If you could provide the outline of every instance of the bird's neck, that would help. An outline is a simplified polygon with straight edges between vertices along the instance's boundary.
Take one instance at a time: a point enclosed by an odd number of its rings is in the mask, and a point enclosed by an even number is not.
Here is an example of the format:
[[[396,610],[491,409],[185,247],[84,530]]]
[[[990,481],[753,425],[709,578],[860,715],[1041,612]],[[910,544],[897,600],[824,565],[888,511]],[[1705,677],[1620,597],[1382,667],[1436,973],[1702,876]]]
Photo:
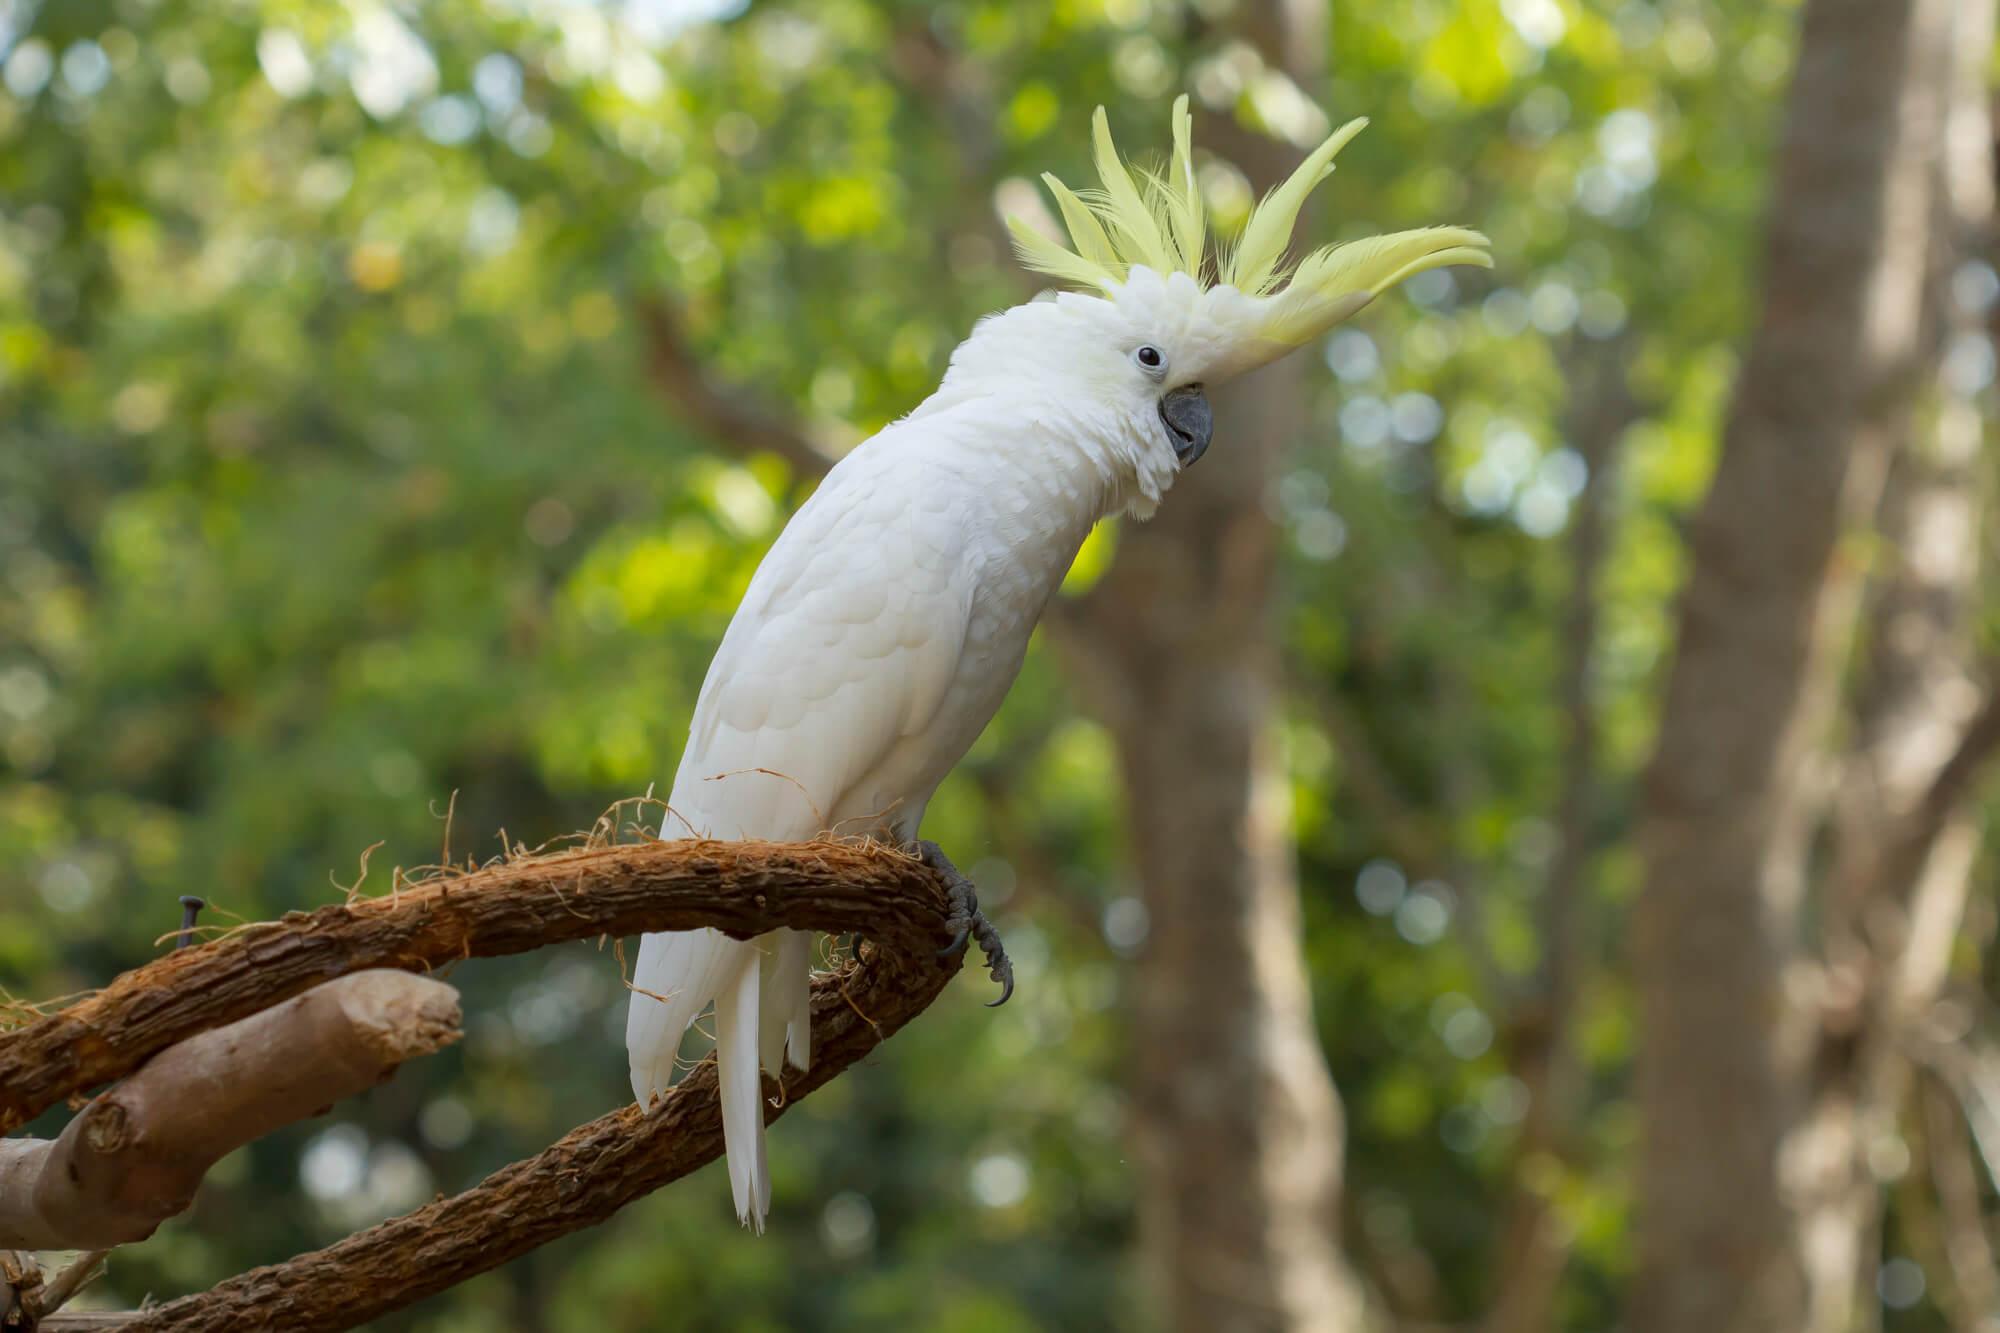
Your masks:
[[[1090,530],[1100,519],[1133,507],[1139,489],[1115,442],[1053,422],[1044,414],[1029,414],[1007,435],[1005,448],[981,450],[965,477],[977,493],[975,507],[981,512],[985,563],[980,584],[994,601],[993,613],[1007,619],[1006,638],[1018,631],[1025,647],[1026,636],[1060,586]]]
[[[991,472],[995,483],[1018,495],[1043,497],[1051,517],[1060,515],[1065,532],[1073,528],[1079,541],[1099,519],[1122,513],[1149,518],[1179,471],[1172,452],[1142,424],[1111,408],[1032,394],[1010,394],[976,385],[948,383],[912,413],[912,419],[933,415],[977,422],[982,468]]]

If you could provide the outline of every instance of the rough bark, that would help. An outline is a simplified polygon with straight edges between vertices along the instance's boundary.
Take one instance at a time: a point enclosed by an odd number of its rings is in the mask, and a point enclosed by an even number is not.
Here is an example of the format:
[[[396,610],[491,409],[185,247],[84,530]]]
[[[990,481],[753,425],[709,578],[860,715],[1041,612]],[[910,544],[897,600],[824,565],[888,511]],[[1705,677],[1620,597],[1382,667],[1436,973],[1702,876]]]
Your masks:
[[[32,1250],[103,1249],[144,1239],[164,1220],[188,1208],[207,1169],[233,1149],[384,1081],[403,1061],[439,1050],[460,1036],[456,991],[443,983],[401,972],[374,970],[328,982],[271,1009],[173,1046],[79,1113],[56,1139],[0,1139],[0,1245]]]
[[[342,1240],[333,1246],[227,1280],[209,1291],[136,1312],[115,1326],[138,1333],[228,1333],[275,1329],[311,1333],[353,1328],[488,1271],[563,1235],[602,1222],[626,1205],[719,1157],[724,1149],[712,1058],[647,1108],[630,1105],[579,1127],[542,1153],[498,1171],[472,1189]],[[816,978],[811,998],[814,1067],[806,1073],[787,1068],[782,1084],[766,1076],[766,1123],[872,1051],[937,997],[955,970],[931,957],[936,946],[920,928],[924,943],[908,953],[868,947],[860,963]],[[49,1331],[65,1327],[59,1316],[43,1324]]]
[[[64,1097],[130,1073],[154,1053],[210,1028],[245,1018],[324,981],[370,968],[429,970],[464,958],[528,952],[560,941],[712,926],[741,939],[782,927],[860,934],[921,952],[948,942],[946,891],[932,872],[915,859],[884,848],[831,842],[795,844],[685,840],[586,849],[513,860],[404,887],[395,893],[252,925],[129,971],[78,1003],[0,1036],[0,1132],[16,1127]],[[956,956],[931,965],[948,976],[962,961]]]
[[[1782,991],[1787,967],[1798,958],[1798,917],[1816,788],[1808,760],[1828,721],[1858,583],[1854,562],[1835,559],[1842,532],[1874,509],[1891,440],[1912,406],[1941,102],[1939,56],[1952,12],[1951,0],[1810,0],[1768,221],[1763,310],[1729,414],[1717,473],[1692,535],[1692,572],[1680,610],[1679,645],[1642,801],[1643,885],[1632,929],[1643,1022],[1636,1083],[1645,1138],[1639,1167],[1640,1264],[1630,1315],[1640,1333],[1735,1333],[1802,1326],[1806,1288],[1778,1167],[1780,1144],[1801,1110],[1799,1040]]]

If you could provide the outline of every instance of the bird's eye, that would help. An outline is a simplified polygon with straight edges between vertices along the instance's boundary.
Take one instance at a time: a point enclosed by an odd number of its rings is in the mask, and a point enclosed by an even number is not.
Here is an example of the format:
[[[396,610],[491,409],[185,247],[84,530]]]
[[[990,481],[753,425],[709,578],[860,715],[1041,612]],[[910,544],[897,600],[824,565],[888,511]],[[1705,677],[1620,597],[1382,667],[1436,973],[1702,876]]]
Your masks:
[[[1165,366],[1165,357],[1159,348],[1151,345],[1141,345],[1133,354],[1138,365],[1150,371],[1158,371]]]

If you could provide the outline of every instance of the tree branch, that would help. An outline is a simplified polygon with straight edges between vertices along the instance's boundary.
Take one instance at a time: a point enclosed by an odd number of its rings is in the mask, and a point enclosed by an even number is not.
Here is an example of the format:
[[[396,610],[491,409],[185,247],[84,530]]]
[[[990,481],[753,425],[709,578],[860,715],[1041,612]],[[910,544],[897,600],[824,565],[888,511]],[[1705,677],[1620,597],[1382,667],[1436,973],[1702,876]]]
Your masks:
[[[1919,1039],[1913,1036],[1907,1043],[1907,1053],[1934,1076],[1957,1099],[1974,1148],[1988,1178],[1996,1188],[2000,1188],[2000,1049],[1982,1041]]]
[[[888,45],[888,68],[949,130],[954,148],[955,187],[948,191],[958,216],[950,223],[954,232],[984,236],[1014,281],[1023,302],[1047,284],[1015,262],[1013,240],[991,199],[1001,146],[991,127],[998,123],[989,79],[982,67],[940,37],[926,21],[899,26]],[[785,404],[746,386],[718,381],[689,343],[670,300],[656,295],[640,299],[635,308],[646,340],[648,374],[657,393],[717,442],[737,454],[769,452],[785,458],[802,477],[821,477],[840,457],[786,410]],[[1051,606],[1052,620],[1061,619],[1062,606]]]
[[[34,1301],[37,1311],[47,1312],[57,1310],[79,1291],[98,1273],[109,1253],[109,1249],[96,1249],[81,1254],[45,1285]]]
[[[1985,1314],[2000,1305],[2000,1272],[1986,1228],[1972,1148],[1949,1087],[1937,1078],[1921,1083],[1918,1090],[1923,1117],[1926,1161],[1942,1217],[1942,1247],[1952,1276],[1953,1298],[1951,1303],[1954,1327],[1968,1332],[1978,1329]]]
[[[1990,686],[1987,696],[1961,736],[1958,747],[1937,774],[1919,806],[1911,828],[1903,835],[1907,841],[1926,845],[1935,839],[1936,833],[1973,790],[2000,749],[2000,686]],[[1989,663],[1985,674],[1989,680],[2000,674],[2000,663]]]
[[[651,297],[640,300],[635,308],[645,336],[647,373],[655,389],[700,429],[739,454],[769,452],[785,459],[802,477],[821,477],[839,457],[811,437],[806,430],[745,390],[716,381],[689,345],[677,315],[667,300]]]
[[[566,940],[712,927],[742,939],[782,927],[862,934],[927,954],[948,940],[946,892],[930,870],[914,859],[883,848],[828,841],[803,844],[687,840],[585,849],[517,859],[410,885],[393,893],[250,925],[208,943],[174,952],[116,978],[104,990],[0,1037],[0,1133],[17,1127],[66,1096],[134,1072],[149,1056],[205,1030],[248,1017],[324,981],[375,967],[423,971],[468,957],[521,953]],[[956,970],[955,958],[927,964],[941,978]]]
[[[379,1083],[409,1058],[434,1052],[460,1037],[457,994],[443,983],[401,972],[375,970],[328,982],[263,1013],[197,1036],[165,1051],[73,1119],[57,1139],[0,1139],[0,1245],[33,1250],[101,1249],[145,1239],[167,1218],[187,1209],[208,1168],[233,1149]]]
[[[1961,815],[2000,752],[2000,682],[2000,660],[1989,660],[1977,674],[1990,682],[1976,712],[1964,724],[1953,752],[1939,765],[1914,801],[1899,815],[1893,812],[1876,820],[1868,842],[1849,836],[1851,866],[1846,867],[1843,907],[1856,918],[1870,902],[1891,902],[1906,907],[1917,892],[1927,865],[1950,823]],[[1880,803],[1878,792],[1868,793]]]
[[[629,1105],[580,1127],[540,1154],[502,1169],[472,1189],[357,1234],[327,1248],[233,1278],[204,1293],[136,1312],[117,1326],[133,1333],[224,1333],[282,1328],[294,1333],[316,1333],[351,1328],[458,1284],[570,1232],[602,1222],[631,1202],[719,1157],[724,1147],[712,1057],[648,1108]],[[812,992],[813,1068],[805,1073],[787,1068],[782,1085],[767,1078],[766,1123],[866,1055],[934,1000],[955,973],[958,963],[934,958],[935,942],[925,936],[924,945],[906,953],[870,946],[859,964],[816,978]],[[786,920],[881,925],[892,920],[895,906],[866,914],[845,907],[791,910]],[[801,875],[802,889],[826,884],[830,875]],[[43,1322],[45,1331],[68,1328],[61,1316]],[[862,865],[895,867],[879,854]],[[843,883],[839,892],[876,890]],[[919,868],[916,883],[930,884]]]
[[[14,1250],[0,1250],[0,1330],[11,1331],[27,1327],[35,1316],[33,1301],[41,1292],[42,1274],[32,1255]]]

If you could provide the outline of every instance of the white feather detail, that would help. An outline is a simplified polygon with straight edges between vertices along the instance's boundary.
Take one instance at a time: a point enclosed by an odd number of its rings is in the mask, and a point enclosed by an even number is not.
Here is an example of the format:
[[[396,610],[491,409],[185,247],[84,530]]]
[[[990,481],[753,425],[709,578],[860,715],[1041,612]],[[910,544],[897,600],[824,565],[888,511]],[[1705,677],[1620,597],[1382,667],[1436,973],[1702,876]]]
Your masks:
[[[748,947],[714,930],[650,934],[642,938],[632,980],[634,991],[628,1013],[626,1040],[634,1098],[643,1105],[672,1086],[676,1056],[685,1030],[716,996],[731,968]]]
[[[760,1005],[759,1049],[762,1068],[779,1075],[788,1049],[792,1066],[801,1070],[809,1068],[809,1017],[812,932],[781,929],[756,941],[763,948]]]
[[[716,997],[716,1056],[726,1155],[733,1200],[739,1219],[761,1235],[770,1202],[760,1072],[757,1050],[760,984],[759,954],[749,947],[741,949],[735,971],[725,981]]]
[[[914,836],[929,796],[989,720],[1020,666],[1032,628],[1091,524],[1122,494],[1124,461],[1111,445],[1029,399],[997,416],[990,400],[944,403],[884,430],[837,465],[765,556],[717,652],[699,697],[671,795],[666,836],[804,840],[826,831],[904,840]],[[709,930],[649,935],[640,947],[627,1030],[634,1094],[643,1102],[670,1085],[682,1032],[713,1000],[728,1169],[738,1215],[759,1228],[769,1205],[759,1070],[809,1066],[811,932],[779,930],[745,943]]]

